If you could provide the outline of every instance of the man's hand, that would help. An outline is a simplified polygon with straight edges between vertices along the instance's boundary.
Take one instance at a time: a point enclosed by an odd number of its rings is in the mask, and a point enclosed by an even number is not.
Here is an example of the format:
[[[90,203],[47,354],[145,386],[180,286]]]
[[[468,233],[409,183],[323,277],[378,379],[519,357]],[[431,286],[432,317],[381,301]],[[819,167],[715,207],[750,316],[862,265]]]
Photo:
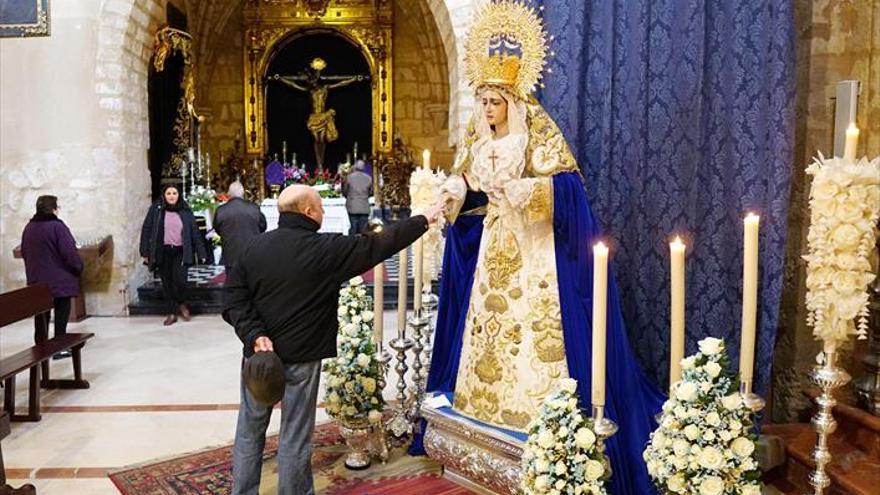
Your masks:
[[[424,215],[430,224],[433,224],[437,222],[441,216],[445,214],[445,203],[442,201],[428,208],[424,213]]]
[[[260,336],[255,340],[254,345],[254,352],[273,352],[274,350],[272,341],[268,337],[264,336]]]

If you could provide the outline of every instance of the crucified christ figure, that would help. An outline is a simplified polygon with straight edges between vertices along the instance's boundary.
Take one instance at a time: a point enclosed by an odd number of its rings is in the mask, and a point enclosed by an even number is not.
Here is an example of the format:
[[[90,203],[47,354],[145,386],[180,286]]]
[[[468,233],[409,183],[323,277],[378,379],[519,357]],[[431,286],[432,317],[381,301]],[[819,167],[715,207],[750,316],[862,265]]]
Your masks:
[[[320,58],[315,58],[310,65],[311,70],[304,76],[283,76],[275,74],[273,79],[297,90],[309,93],[312,101],[312,112],[308,119],[307,126],[313,136],[313,142],[318,171],[323,170],[326,145],[338,139],[338,133],[335,123],[335,110],[326,108],[326,104],[329,90],[342,87],[363,80],[367,80],[369,76],[360,75],[352,76],[336,76],[322,77],[321,73],[326,66],[326,62]],[[327,80],[337,81],[332,83],[326,83]]]

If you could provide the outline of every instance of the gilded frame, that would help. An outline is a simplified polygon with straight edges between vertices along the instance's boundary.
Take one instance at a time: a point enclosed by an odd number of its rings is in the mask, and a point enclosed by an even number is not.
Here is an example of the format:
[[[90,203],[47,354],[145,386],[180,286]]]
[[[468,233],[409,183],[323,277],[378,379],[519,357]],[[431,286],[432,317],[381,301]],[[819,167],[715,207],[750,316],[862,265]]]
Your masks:
[[[0,10],[0,38],[39,37],[50,35],[50,0],[3,0]],[[19,9],[28,9],[30,4],[34,4],[34,18],[21,18],[22,13]],[[20,18],[9,19],[8,15],[16,15]]]
[[[266,152],[267,145],[265,97],[263,79],[275,53],[293,39],[315,32],[330,32],[349,41],[360,49],[370,68],[373,117],[372,142],[374,153],[388,154],[392,148],[393,105],[392,100],[392,34],[393,12],[391,0],[247,0],[244,9],[244,39],[243,46],[244,68],[245,150],[249,158],[262,157]]]

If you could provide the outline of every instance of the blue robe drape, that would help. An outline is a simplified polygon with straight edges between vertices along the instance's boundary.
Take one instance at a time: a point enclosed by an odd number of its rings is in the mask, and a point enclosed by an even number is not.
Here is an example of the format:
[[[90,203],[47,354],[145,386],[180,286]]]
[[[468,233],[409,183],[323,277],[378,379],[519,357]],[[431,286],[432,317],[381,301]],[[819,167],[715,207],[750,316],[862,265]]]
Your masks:
[[[575,173],[563,173],[553,176],[555,249],[564,339],[569,375],[577,380],[581,408],[590,410],[591,363],[592,257],[592,245],[600,239],[600,228],[588,204],[581,176]],[[656,493],[641,456],[650,433],[655,428],[654,415],[660,410],[664,397],[646,378],[636,361],[627,339],[613,273],[609,270],[607,346],[606,414],[619,425],[620,430],[607,444],[614,474],[610,482],[609,490],[612,495],[648,495]],[[437,324],[427,388],[429,392],[454,393],[461,351],[462,339],[483,227],[483,216],[462,216],[449,228],[442,272]],[[417,438],[412,451],[421,451],[421,439]]]

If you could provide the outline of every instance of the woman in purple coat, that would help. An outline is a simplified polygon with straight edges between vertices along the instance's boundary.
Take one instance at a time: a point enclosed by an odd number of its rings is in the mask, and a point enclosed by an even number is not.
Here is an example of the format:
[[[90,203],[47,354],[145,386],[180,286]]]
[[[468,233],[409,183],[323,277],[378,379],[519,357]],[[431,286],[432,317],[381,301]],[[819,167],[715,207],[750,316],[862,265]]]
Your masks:
[[[54,301],[54,327],[55,337],[65,334],[71,307],[71,298],[80,295],[80,283],[79,278],[83,268],[83,264],[78,254],[75,241],[69,229],[57,216],[58,211],[57,196],[43,195],[38,198],[36,204],[36,212],[24,229],[22,236],[21,251],[25,264],[28,285],[42,283],[49,285]],[[60,353],[56,357],[66,357],[69,353]]]

